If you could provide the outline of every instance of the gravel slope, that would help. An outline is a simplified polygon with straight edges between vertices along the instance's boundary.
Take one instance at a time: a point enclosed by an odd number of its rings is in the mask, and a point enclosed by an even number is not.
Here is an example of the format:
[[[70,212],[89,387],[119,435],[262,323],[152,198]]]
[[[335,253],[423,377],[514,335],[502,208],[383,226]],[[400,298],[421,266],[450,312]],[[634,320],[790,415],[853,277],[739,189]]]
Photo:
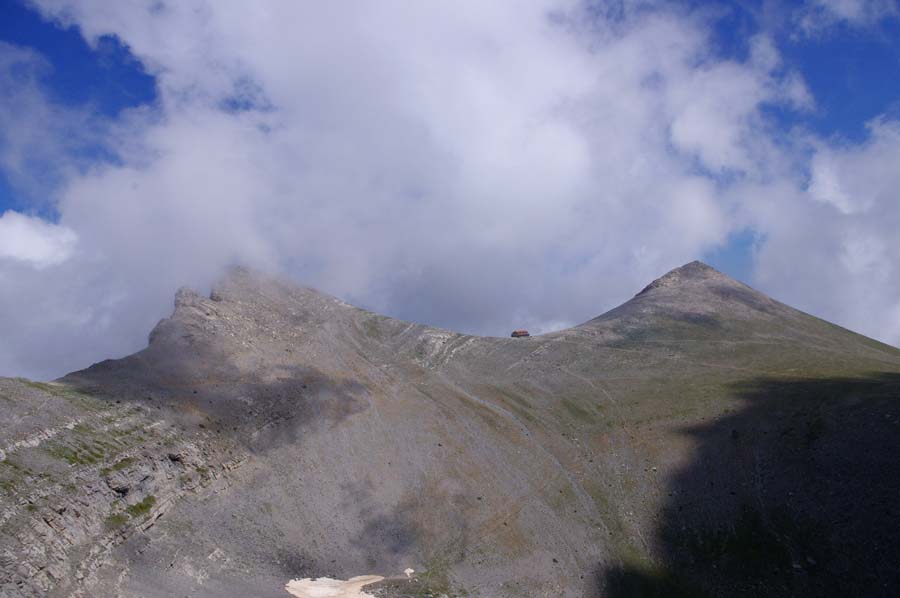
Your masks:
[[[468,336],[379,316],[306,288],[243,269],[231,270],[208,298],[180,290],[173,315],[153,329],[148,348],[125,359],[102,362],[44,389],[23,381],[3,380],[1,448],[57,429],[81,418],[101,440],[109,428],[138,426],[144,435],[122,448],[97,450],[93,461],[55,450],[58,433],[31,446],[6,450],[5,472],[28,467],[30,472],[8,476],[0,550],[9,593],[145,596],[284,596],[287,580],[323,576],[345,580],[363,574],[395,576],[408,567],[417,571],[415,592],[470,596],[897,595],[900,542],[892,536],[898,522],[900,351],[782,305],[696,261],[659,278],[624,305],[577,327],[537,337],[517,339]],[[21,532],[73,500],[94,522],[77,527],[77,550],[65,544],[48,569],[47,537]],[[24,487],[51,469],[57,486],[39,496]],[[89,574],[77,578],[83,550],[97,556]],[[410,587],[385,583],[377,595],[409,595]],[[78,456],[84,439],[71,437]]]

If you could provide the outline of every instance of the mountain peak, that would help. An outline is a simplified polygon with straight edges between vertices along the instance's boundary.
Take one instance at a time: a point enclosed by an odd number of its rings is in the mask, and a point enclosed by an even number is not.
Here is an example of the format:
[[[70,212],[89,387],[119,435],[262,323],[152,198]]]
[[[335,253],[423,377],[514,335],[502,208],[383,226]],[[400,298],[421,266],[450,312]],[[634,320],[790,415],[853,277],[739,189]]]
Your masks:
[[[659,322],[702,323],[724,330],[727,323],[752,322],[761,325],[763,321],[768,322],[776,313],[786,317],[793,317],[794,310],[780,304],[767,296],[700,261],[694,261],[670,271],[649,284],[627,302],[592,320],[593,324],[615,322],[645,334],[670,325]]]
[[[290,303],[308,308],[318,304],[343,303],[335,298],[319,290],[292,281],[277,274],[239,265],[228,267],[212,286],[209,298],[214,302],[245,303],[249,305],[274,304],[284,308],[286,303]]]
[[[671,287],[706,285],[710,283],[734,285],[740,285],[740,283],[731,278],[712,267],[700,261],[696,260],[674,269],[652,282],[639,292],[636,296],[644,295],[656,289]]]

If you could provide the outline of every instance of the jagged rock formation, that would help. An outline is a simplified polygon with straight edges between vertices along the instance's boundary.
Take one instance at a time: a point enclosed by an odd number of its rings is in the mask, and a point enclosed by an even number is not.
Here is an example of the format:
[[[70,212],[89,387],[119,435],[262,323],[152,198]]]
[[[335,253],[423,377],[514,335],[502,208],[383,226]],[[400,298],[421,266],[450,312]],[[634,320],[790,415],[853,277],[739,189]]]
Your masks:
[[[186,290],[178,292],[175,313],[153,330],[148,348],[124,359],[103,362],[49,386],[7,379],[0,384],[2,470],[0,549],[4,592],[11,595],[282,596],[288,579],[320,576],[395,575],[409,566],[418,572],[412,587],[392,578],[378,584],[378,596],[415,591],[475,596],[794,595],[894,595],[899,590],[896,498],[899,492],[900,351],[791,309],[695,261],[656,280],[629,302],[587,323],[555,333],[523,339],[473,337],[379,316],[314,291],[246,270],[233,269],[206,299]]]

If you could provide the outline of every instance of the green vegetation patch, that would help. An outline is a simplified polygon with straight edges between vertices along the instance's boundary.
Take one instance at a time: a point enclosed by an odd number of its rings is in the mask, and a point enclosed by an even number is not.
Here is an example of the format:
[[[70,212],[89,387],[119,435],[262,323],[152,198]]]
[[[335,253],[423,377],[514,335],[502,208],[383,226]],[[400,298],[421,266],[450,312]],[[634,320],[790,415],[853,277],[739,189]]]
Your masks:
[[[383,333],[380,320],[381,318],[376,315],[365,320],[362,325],[367,336],[376,339],[381,339],[384,333]]]
[[[529,400],[513,390],[502,386],[492,385],[484,385],[483,390],[484,394],[493,395],[500,395],[502,398],[507,399],[516,403],[521,407],[527,409],[532,409],[533,407]]]
[[[36,389],[49,394],[58,395],[68,389],[55,384],[34,381],[23,378],[18,378],[17,380],[24,385],[34,389]]]
[[[539,423],[538,419],[532,412],[533,406],[526,398],[511,390],[500,386],[492,385],[483,385],[478,387],[477,391],[479,395],[495,400],[501,404],[518,418],[526,421],[530,423]]]
[[[73,389],[63,384],[47,383],[34,381],[23,378],[16,378],[16,381],[27,387],[34,389],[53,396],[69,400],[76,400],[80,407],[88,410],[95,411],[104,407],[103,403],[82,391]]]
[[[411,579],[390,579],[367,586],[366,591],[380,598],[464,598],[470,594],[465,589],[451,587],[446,564],[438,559],[433,559],[427,563],[425,571],[418,573]]]
[[[125,468],[133,464],[137,460],[133,457],[127,457],[122,459],[121,459],[114,464],[110,469],[113,471],[120,471]]]
[[[0,461],[0,465],[7,467],[15,471],[22,471],[22,468],[16,463],[8,458],[6,458],[2,461]]]
[[[87,424],[80,422],[73,427],[73,431],[79,434],[84,435],[94,435],[95,431],[92,427]]]
[[[73,466],[82,465],[91,465],[96,463],[102,458],[103,454],[76,449],[63,444],[52,444],[47,448],[47,452],[54,458],[65,461]]]
[[[146,515],[156,503],[156,499],[153,495],[149,495],[138,503],[129,506],[125,509],[130,516],[135,518]]]
[[[516,405],[510,405],[509,407],[510,411],[518,417],[522,419],[531,423],[539,423],[539,420],[527,410],[523,408]]]
[[[562,399],[561,403],[567,412],[574,418],[580,421],[589,422],[595,422],[595,416],[590,412],[579,405],[575,402],[569,399]]]
[[[139,425],[135,425],[125,428],[115,429],[110,431],[110,433],[114,438],[120,439],[127,436],[136,435],[140,436],[143,428]]]
[[[149,495],[141,501],[133,505],[127,506],[124,512],[113,513],[106,518],[104,524],[107,529],[114,529],[124,526],[130,519],[136,519],[147,515],[156,503],[156,499],[154,495]]]
[[[90,439],[86,441],[82,439],[77,439],[73,442],[58,441],[49,444],[46,450],[54,458],[65,461],[71,465],[93,465],[101,462],[118,451],[119,448],[101,441]]]
[[[123,513],[115,513],[107,517],[104,524],[107,529],[115,529],[120,527],[127,523],[128,519],[127,515]]]

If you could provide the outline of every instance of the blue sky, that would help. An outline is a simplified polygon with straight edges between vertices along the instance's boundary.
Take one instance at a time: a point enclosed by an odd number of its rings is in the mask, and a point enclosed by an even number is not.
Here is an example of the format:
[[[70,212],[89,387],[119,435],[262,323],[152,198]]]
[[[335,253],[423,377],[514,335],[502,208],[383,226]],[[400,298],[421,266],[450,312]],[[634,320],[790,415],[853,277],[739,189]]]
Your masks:
[[[47,59],[51,66],[44,79],[51,99],[69,105],[86,105],[104,115],[115,116],[123,109],[154,101],[156,96],[154,78],[146,73],[142,65],[115,35],[103,36],[94,47],[89,46],[76,27],[49,22],[36,11],[16,0],[4,0],[0,14],[0,40],[16,45],[31,48]]]
[[[800,35],[795,24],[788,20],[791,3],[781,6],[774,3],[752,2],[715,3],[722,8],[722,17],[717,20],[715,30],[717,44],[723,53],[741,58],[747,54],[747,40],[754,34],[767,31],[775,39],[785,65],[800,72],[816,101],[817,109],[809,113],[792,113],[779,119],[782,127],[804,126],[823,136],[837,136],[852,140],[860,140],[866,136],[865,123],[876,116],[900,109],[900,18],[890,16],[862,29],[844,21],[813,35]]]
[[[124,109],[154,102],[156,96],[154,77],[146,73],[142,65],[115,36],[105,36],[91,48],[75,26],[66,27],[47,21],[36,10],[17,0],[3,0],[0,4],[0,41],[36,51],[47,61],[48,67],[40,75],[50,101],[66,106],[85,108],[105,116],[114,117]],[[15,189],[0,167],[0,213],[7,209],[26,210],[32,209],[27,192]],[[39,211],[45,212],[44,206],[36,206]]]
[[[0,215],[0,270],[23,281],[0,300],[29,350],[0,349],[0,371],[57,372],[77,365],[62,342],[50,368],[38,364],[45,349],[29,293],[62,295],[57,325],[76,342],[93,337],[90,356],[101,357],[137,348],[179,284],[205,287],[225,263],[241,262],[276,271],[392,315],[478,333],[499,334],[511,326],[547,330],[576,323],[612,307],[668,268],[698,258],[805,310],[890,342],[900,342],[900,274],[892,266],[900,252],[891,229],[900,218],[895,188],[900,131],[900,11],[896,2],[873,0],[618,3],[545,0],[409,7],[398,1],[374,6],[217,3],[135,0],[113,4],[64,0],[0,2]]]

